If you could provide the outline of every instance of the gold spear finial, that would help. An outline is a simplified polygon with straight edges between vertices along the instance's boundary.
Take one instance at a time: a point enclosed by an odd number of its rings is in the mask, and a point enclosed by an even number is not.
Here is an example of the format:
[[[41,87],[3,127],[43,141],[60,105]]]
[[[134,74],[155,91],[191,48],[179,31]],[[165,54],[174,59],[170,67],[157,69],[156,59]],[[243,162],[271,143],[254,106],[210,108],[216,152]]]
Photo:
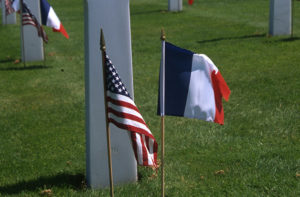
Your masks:
[[[165,40],[166,38],[164,29],[162,27],[161,32],[161,40]]]
[[[101,30],[100,37],[100,48],[102,51],[106,51],[106,47],[105,43],[104,34],[102,28],[101,28],[100,32]]]

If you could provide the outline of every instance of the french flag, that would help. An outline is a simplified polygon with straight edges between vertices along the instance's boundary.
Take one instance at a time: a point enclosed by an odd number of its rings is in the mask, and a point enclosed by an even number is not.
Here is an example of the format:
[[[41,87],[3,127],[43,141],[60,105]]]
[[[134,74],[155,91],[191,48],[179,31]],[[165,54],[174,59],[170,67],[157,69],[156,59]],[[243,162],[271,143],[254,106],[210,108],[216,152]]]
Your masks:
[[[222,105],[222,96],[227,102],[230,94],[230,90],[227,85],[220,72],[210,58],[203,54],[195,54],[188,50],[180,48],[167,42],[163,41],[163,51],[161,68],[160,73],[159,102],[158,100],[158,115],[164,116],[165,115],[178,116],[190,118],[200,119],[213,122],[220,124],[224,124],[224,111]]]
[[[61,32],[68,40],[69,36],[66,31],[56,14],[54,10],[47,1],[48,0],[40,0],[41,11],[42,19],[42,24],[47,26],[52,27],[53,31],[56,32]]]

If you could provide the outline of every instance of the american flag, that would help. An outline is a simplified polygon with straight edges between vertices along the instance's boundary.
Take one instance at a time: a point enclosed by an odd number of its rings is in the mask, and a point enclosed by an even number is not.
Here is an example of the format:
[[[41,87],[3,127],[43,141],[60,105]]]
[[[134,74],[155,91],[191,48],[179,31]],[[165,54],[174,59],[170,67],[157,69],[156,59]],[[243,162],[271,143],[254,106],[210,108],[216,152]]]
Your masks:
[[[9,0],[5,0],[5,5],[6,15],[8,15],[15,12],[15,11],[12,6],[12,2]]]
[[[116,70],[116,69],[107,55],[106,56],[105,60],[106,68],[106,81],[107,103],[108,122],[113,124],[119,128],[130,131],[131,135],[132,144],[136,159],[139,165],[148,166],[152,166],[157,167],[157,151],[158,147],[157,143],[155,139],[136,106],[134,102],[131,98]]]
[[[48,38],[44,30],[36,18],[31,12],[30,10],[24,2],[22,4],[22,25],[32,25],[36,27],[38,34],[38,36],[42,38],[45,43],[48,43]]]

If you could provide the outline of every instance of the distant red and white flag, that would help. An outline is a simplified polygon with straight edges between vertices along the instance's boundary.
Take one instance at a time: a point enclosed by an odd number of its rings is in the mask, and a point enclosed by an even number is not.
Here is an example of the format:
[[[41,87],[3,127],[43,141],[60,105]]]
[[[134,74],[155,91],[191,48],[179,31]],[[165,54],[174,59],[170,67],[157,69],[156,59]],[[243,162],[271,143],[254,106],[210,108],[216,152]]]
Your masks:
[[[22,25],[31,25],[36,27],[38,34],[38,36],[42,38],[45,43],[48,43],[48,38],[44,30],[36,18],[31,12],[27,5],[23,1],[22,8]]]
[[[61,22],[56,14],[54,10],[50,5],[47,0],[40,0],[41,12],[42,20],[42,24],[52,28],[54,32],[61,32],[68,40],[69,36]]]
[[[191,5],[193,4],[194,0],[188,0],[188,4]]]
[[[116,126],[121,129],[123,129],[131,132],[131,136],[132,144],[136,159],[139,165],[148,166],[152,166],[157,167],[157,151],[158,147],[157,143],[155,139],[136,106],[134,102],[131,98],[125,87],[114,66],[107,55],[105,59],[106,73],[106,85],[107,99],[108,111],[107,109],[108,117],[108,121]]]
[[[11,14],[15,12],[12,6],[12,2],[9,0],[5,0],[5,5],[6,15],[7,15]]]

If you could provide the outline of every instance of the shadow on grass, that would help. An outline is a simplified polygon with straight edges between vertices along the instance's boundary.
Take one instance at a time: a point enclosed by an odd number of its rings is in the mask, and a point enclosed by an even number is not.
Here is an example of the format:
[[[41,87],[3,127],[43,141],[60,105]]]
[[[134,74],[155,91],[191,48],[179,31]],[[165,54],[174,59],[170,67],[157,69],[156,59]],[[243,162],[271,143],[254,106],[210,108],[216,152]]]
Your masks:
[[[0,63],[4,63],[13,62],[16,60],[12,58],[7,58],[9,59],[1,60],[0,59]]]
[[[157,13],[165,13],[168,11],[166,10],[150,10],[148,11],[138,11],[134,12],[134,11],[130,14],[132,15],[143,15]]]
[[[226,40],[233,40],[246,39],[253,38],[266,37],[266,34],[254,34],[252,35],[239,36],[235,37],[223,37],[214,39],[206,40],[197,41],[197,43],[201,44],[205,43],[216,42]]]
[[[42,69],[47,69],[52,68],[52,66],[36,65],[31,65],[31,66],[15,67],[9,67],[1,68],[0,66],[0,71],[8,71],[12,70],[17,71],[27,70]]]
[[[288,37],[290,38],[284,38],[277,41],[281,42],[290,42],[300,40],[300,37]]]
[[[20,193],[24,191],[35,191],[39,192],[44,189],[48,189],[53,187],[70,188],[77,190],[82,190],[86,188],[85,181],[85,177],[84,175],[79,173],[74,175],[65,173],[64,173],[53,176],[51,176],[41,177],[37,179],[26,181],[24,181],[13,184],[0,187],[0,194],[7,195],[11,195]]]

